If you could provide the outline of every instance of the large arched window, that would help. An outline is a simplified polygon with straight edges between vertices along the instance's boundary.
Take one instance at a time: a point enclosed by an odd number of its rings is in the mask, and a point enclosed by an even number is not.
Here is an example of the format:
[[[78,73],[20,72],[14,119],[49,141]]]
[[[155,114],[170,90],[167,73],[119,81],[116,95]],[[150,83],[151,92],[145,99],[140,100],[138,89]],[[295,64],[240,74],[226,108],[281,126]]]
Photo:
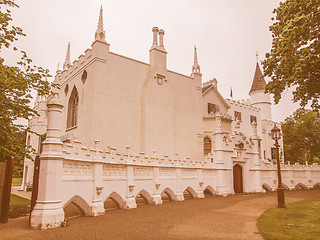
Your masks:
[[[211,144],[211,139],[209,137],[205,137],[204,140],[204,155],[209,155],[207,154],[211,153],[212,143]]]
[[[67,128],[69,128],[77,126],[78,115],[78,111],[79,99],[77,89],[74,87],[70,96],[68,106],[67,126]]]

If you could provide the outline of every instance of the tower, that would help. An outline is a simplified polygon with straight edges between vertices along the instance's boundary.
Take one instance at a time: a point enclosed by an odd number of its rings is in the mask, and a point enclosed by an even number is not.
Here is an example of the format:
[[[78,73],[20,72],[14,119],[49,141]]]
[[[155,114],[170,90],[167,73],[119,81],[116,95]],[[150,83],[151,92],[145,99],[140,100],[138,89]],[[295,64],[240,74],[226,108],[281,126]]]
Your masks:
[[[257,55],[257,59],[256,68],[252,84],[251,89],[249,93],[251,100],[252,105],[261,109],[261,119],[264,120],[271,120],[271,108],[270,95],[269,93],[265,93],[265,89],[266,83],[263,77],[260,67],[258,63],[258,53]]]

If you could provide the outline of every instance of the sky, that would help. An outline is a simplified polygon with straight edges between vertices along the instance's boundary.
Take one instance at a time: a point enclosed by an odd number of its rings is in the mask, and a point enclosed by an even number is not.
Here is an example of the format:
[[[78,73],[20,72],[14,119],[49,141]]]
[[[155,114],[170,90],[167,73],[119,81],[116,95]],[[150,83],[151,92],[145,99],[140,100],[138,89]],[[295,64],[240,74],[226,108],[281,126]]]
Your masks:
[[[152,27],[156,26],[165,30],[164,43],[167,53],[167,69],[187,75],[191,74],[193,59],[194,45],[197,46],[198,58],[204,82],[214,78],[218,79],[218,89],[225,98],[230,98],[230,89],[232,88],[234,100],[248,98],[254,74],[256,62],[256,50],[259,54],[259,63],[263,60],[266,53],[270,52],[272,39],[269,27],[272,23],[273,9],[279,5],[280,0],[200,0],[196,1],[186,0],[134,0],[93,0],[89,1],[63,0],[48,1],[38,0],[15,1],[21,7],[12,10],[13,24],[22,28],[27,36],[19,38],[15,45],[20,48],[26,50],[33,63],[48,69],[54,77],[59,63],[61,69],[65,58],[68,41],[71,45],[71,62],[77,59],[86,49],[90,48],[94,38],[94,34],[97,27],[99,10],[101,5],[103,6],[104,27],[106,32],[106,40],[110,45],[110,51],[128,57],[148,63],[149,59],[149,52],[152,42]],[[278,104],[272,107],[273,120],[280,122],[294,112],[299,105],[293,104],[291,91],[287,90]],[[6,60],[6,64],[14,65],[18,57],[10,51],[4,51],[0,53]]]

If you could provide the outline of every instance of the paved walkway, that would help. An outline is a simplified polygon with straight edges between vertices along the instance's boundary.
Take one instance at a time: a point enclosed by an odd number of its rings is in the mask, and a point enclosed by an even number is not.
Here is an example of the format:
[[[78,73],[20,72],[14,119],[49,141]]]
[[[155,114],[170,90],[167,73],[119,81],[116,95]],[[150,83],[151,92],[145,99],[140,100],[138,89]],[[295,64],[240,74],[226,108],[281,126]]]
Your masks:
[[[257,219],[264,210],[276,206],[276,192],[263,194],[251,194],[231,196],[225,198],[221,197],[210,197],[203,199],[189,199],[182,202],[167,202],[161,205],[156,206],[152,205],[144,205],[140,206],[136,209],[126,210],[108,210],[104,216],[94,217],[82,217],[71,219],[69,227],[45,230],[32,230],[28,229],[28,218],[23,218],[10,220],[8,224],[4,224],[0,225],[0,239],[47,239],[148,239],[258,239],[262,238],[256,226]],[[311,199],[320,198],[320,190],[296,191],[286,192],[286,202],[292,202],[307,199]]]

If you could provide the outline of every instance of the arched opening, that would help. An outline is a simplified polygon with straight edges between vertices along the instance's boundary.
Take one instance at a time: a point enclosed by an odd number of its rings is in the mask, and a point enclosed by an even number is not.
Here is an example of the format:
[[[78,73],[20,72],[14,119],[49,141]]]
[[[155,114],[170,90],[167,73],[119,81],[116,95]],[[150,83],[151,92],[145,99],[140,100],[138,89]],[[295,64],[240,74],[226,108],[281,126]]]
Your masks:
[[[272,188],[267,184],[263,184],[262,187],[265,191],[270,192],[272,191]]]
[[[308,189],[303,183],[299,183],[295,186],[295,190],[307,190]]]
[[[204,194],[206,198],[209,197],[211,197],[215,195],[215,191],[214,190],[211,186],[207,186],[205,190],[204,189]]]
[[[67,96],[69,89],[69,85],[67,83],[64,90],[65,96]]]
[[[313,187],[313,189],[320,189],[320,183],[316,183]]]
[[[196,198],[196,192],[190,187],[186,188],[183,192],[184,197],[185,201],[187,199]]]
[[[88,204],[79,196],[77,195],[73,197],[64,205],[63,209],[65,213],[65,218],[73,218],[82,216],[86,215],[90,212],[90,208]]]
[[[145,190],[141,190],[136,196],[136,204],[139,205],[150,204],[152,200],[152,198],[150,194],[146,191]]]
[[[212,144],[211,139],[209,137],[205,137],[204,140],[204,155],[207,156],[210,152],[211,154]]]
[[[107,198],[104,203],[104,206],[105,210],[111,210],[116,209],[123,208],[124,204],[124,201],[118,193],[114,192],[112,192]]]
[[[243,193],[243,182],[242,169],[241,165],[237,164],[236,163],[233,167],[233,178],[234,192],[237,193]]]
[[[30,135],[28,135],[27,142],[27,148],[30,148],[31,146],[31,142]]]
[[[81,79],[84,85],[85,81],[86,83],[87,77],[87,72],[85,69],[81,77]]]
[[[282,183],[283,188],[286,190],[290,190],[290,189],[286,184]]]
[[[162,192],[161,194],[161,198],[164,204],[164,202],[166,202],[173,201],[175,197],[175,195],[173,191],[169,188],[165,188]]]
[[[79,101],[78,92],[76,88],[77,87],[74,87],[71,93],[68,104],[67,124],[67,128],[69,128],[77,126],[78,120],[78,109]]]

